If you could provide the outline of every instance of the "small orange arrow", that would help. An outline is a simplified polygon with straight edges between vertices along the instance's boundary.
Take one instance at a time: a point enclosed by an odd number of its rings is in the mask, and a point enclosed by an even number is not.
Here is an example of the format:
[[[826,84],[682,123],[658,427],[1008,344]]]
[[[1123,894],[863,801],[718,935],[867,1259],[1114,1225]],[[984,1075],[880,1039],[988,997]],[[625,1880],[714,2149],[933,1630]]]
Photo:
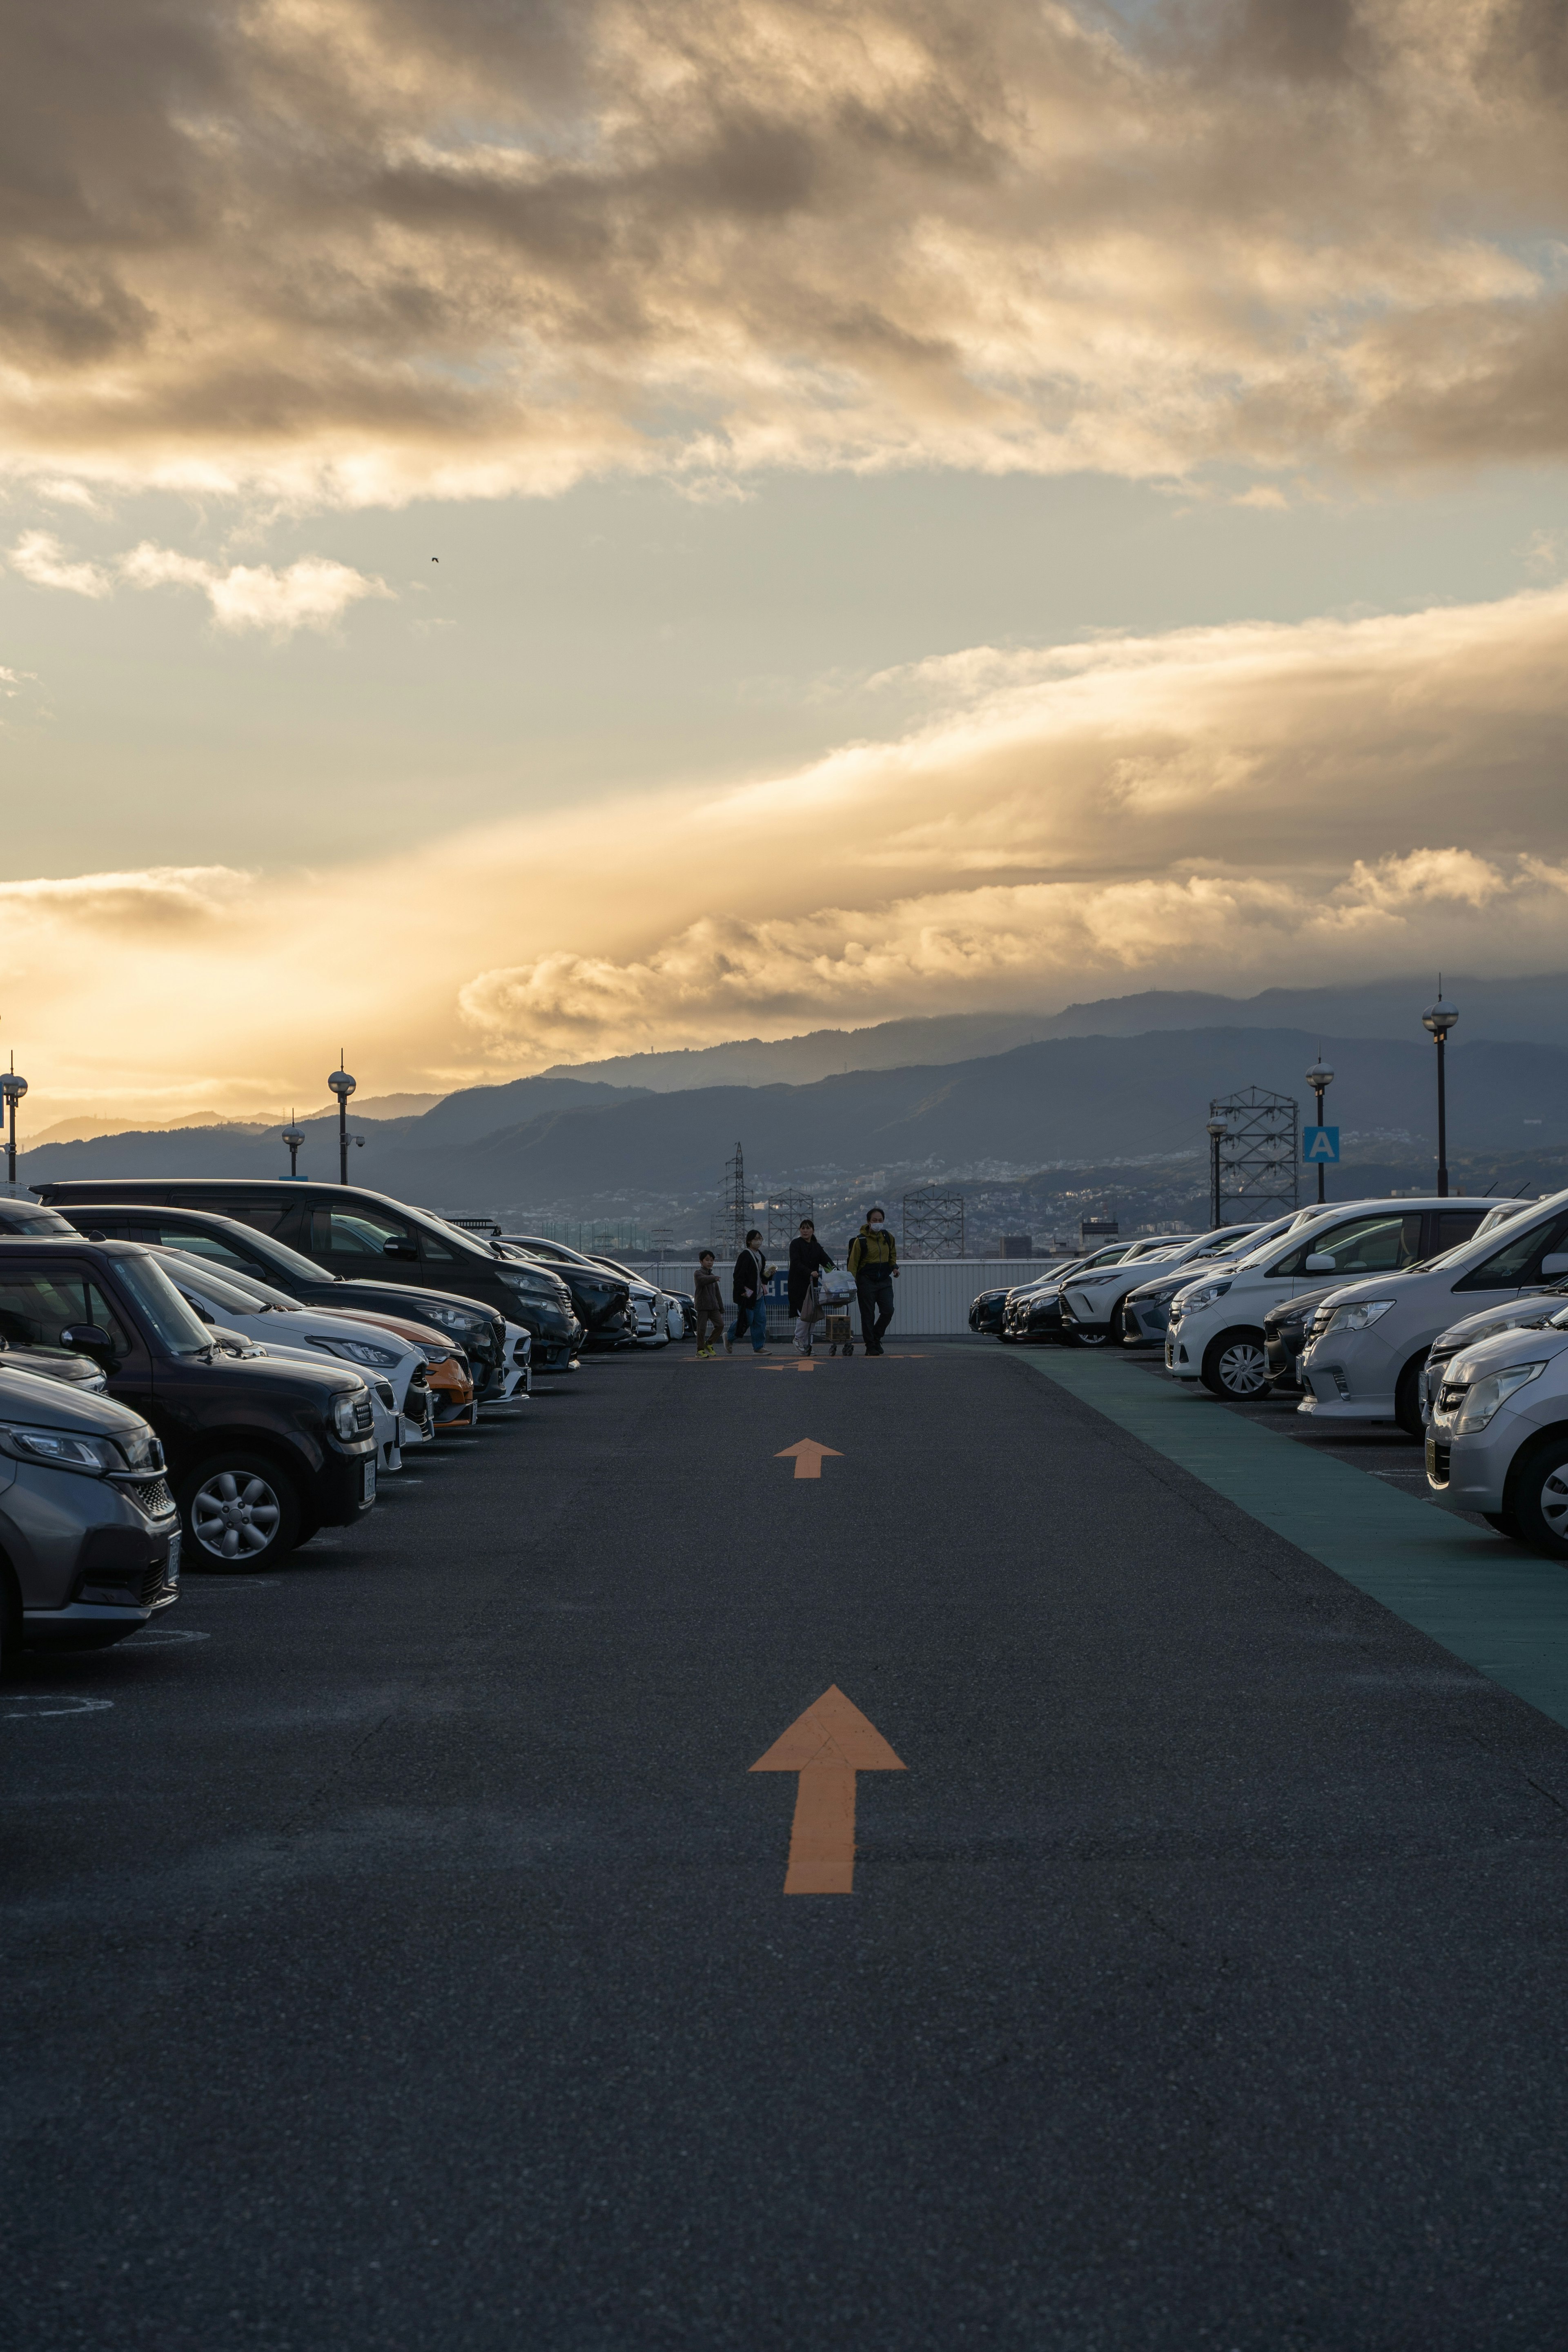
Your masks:
[[[814,1440],[804,1439],[788,1448],[780,1450],[775,1458],[793,1458],[795,1463],[794,1479],[820,1479],[822,1461],[826,1458],[843,1458],[838,1450],[827,1447]]]
[[[889,1744],[835,1685],[811,1705],[750,1769],[753,1771],[795,1771],[799,1776],[787,1870],[784,1894],[850,1894],[853,1890],[857,1770],[905,1770]]]

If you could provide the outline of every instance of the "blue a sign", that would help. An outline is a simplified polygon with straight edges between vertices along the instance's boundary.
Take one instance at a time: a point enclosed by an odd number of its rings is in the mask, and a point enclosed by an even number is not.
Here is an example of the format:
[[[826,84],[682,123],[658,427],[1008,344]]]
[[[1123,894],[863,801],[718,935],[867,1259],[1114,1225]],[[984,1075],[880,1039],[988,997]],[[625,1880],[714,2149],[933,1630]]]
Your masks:
[[[1308,1164],[1338,1164],[1340,1158],[1340,1129],[1336,1126],[1305,1125],[1302,1129],[1303,1161]]]

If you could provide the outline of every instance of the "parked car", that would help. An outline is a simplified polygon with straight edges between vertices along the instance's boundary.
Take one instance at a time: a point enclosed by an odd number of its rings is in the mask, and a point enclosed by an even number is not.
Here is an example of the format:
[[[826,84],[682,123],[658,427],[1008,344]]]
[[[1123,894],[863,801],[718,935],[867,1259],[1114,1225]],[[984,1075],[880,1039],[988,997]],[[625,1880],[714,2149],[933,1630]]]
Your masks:
[[[1243,1400],[1258,1397],[1268,1375],[1264,1318],[1271,1307],[1323,1286],[1329,1276],[1340,1286],[1362,1275],[1410,1268],[1472,1234],[1493,1204],[1431,1196],[1326,1205],[1237,1263],[1232,1271],[1203,1277],[1180,1292],[1172,1306],[1165,1350],[1165,1369],[1179,1380],[1198,1381],[1222,1399]]]
[[[174,1603],[179,1589],[181,1534],[160,1442],[141,1414],[102,1395],[0,1361],[0,1672],[11,1666],[19,1648],[90,1649],[107,1646],[135,1632]]]
[[[1263,1320],[1267,1390],[1271,1396],[1284,1399],[1305,1392],[1300,1360],[1310,1339],[1314,1318],[1323,1302],[1336,1294],[1337,1286],[1332,1283],[1303,1291],[1269,1307]]]
[[[432,1433],[423,1353],[390,1331],[305,1307],[288,1308],[258,1299],[255,1292],[184,1253],[159,1249],[155,1254],[176,1286],[215,1339],[221,1339],[225,1325],[237,1335],[243,1347],[267,1355],[319,1362],[325,1354],[344,1362],[358,1373],[371,1395],[378,1464],[384,1474],[401,1470],[404,1439],[416,1445],[428,1442]],[[405,1416],[404,1402],[411,1389],[425,1408],[418,1421]]]
[[[1170,1246],[1187,1236],[1157,1235],[1112,1245],[1084,1261],[1068,1263],[1009,1298],[1005,1318],[1005,1333],[1034,1343],[1064,1342],[1092,1347],[1104,1344],[1104,1331],[1078,1339],[1068,1329],[1062,1309],[1066,1286],[1072,1280],[1136,1266],[1163,1257]]]
[[[210,1567],[260,1566],[279,1558],[321,1526],[350,1524],[374,1505],[377,1485],[372,1408],[362,1381],[347,1365],[276,1360],[237,1362],[214,1349],[205,1328],[152,1252],[136,1244],[50,1237],[0,1241],[0,1330],[13,1342],[92,1357],[106,1373],[110,1397],[143,1419],[162,1442],[190,1561]]]
[[[1197,1235],[1168,1240],[1167,1244],[1139,1260],[1126,1259],[1118,1265],[1070,1275],[1060,1286],[1063,1339],[1076,1345],[1121,1345],[1126,1336],[1121,1305],[1129,1293],[1140,1287],[1146,1265],[1173,1269],[1215,1261],[1245,1237],[1233,1227],[1223,1227]]]
[[[977,1295],[972,1303],[968,1318],[970,1330],[980,1336],[1001,1336],[1004,1312],[1010,1293],[1006,1287],[985,1290]]]
[[[224,1214],[295,1255],[311,1268],[318,1286],[324,1276],[349,1283],[358,1294],[375,1282],[396,1287],[405,1303],[446,1301],[447,1316],[420,1310],[422,1318],[461,1332],[481,1400],[500,1393],[504,1376],[504,1323],[508,1318],[531,1332],[542,1369],[564,1368],[574,1351],[571,1316],[557,1286],[529,1269],[505,1264],[488,1242],[428,1213],[353,1186],[253,1179],[139,1179],[61,1181],[37,1187],[40,1196],[72,1218],[81,1204],[174,1208]],[[455,1305],[468,1304],[465,1326],[450,1318]],[[339,1302],[375,1304],[368,1296]]]
[[[1006,1290],[998,1335],[1005,1342],[1021,1341],[1029,1336],[1031,1311],[1036,1300],[1050,1297],[1050,1326],[1048,1335],[1042,1329],[1039,1337],[1059,1338],[1059,1289],[1062,1281],[1074,1271],[1120,1263],[1133,1244],[1118,1241],[1080,1258],[1056,1262],[1041,1273]]]
[[[1215,1265],[1235,1263],[1297,1222],[1300,1213],[1292,1213],[1264,1223],[1217,1228],[1216,1234],[1235,1236],[1228,1242],[1207,1235],[1205,1246],[1189,1258],[1171,1260],[1126,1294],[1122,1302],[1123,1343],[1133,1346],[1163,1346],[1171,1307],[1176,1295]]]
[[[0,1369],[37,1373],[59,1381],[88,1394],[102,1394],[107,1392],[107,1380],[100,1367],[88,1357],[65,1351],[37,1349],[12,1345],[0,1336]]]
[[[1429,1487],[1439,1505],[1457,1513],[1478,1513],[1500,1532],[1559,1559],[1568,1558],[1568,1330],[1561,1311],[1542,1329],[1508,1330],[1466,1348],[1447,1363],[1426,1435],[1426,1459]]]
[[[437,1328],[464,1357],[463,1378],[500,1391],[506,1318],[482,1302],[405,1282],[348,1281],[327,1273],[296,1251],[247,1223],[201,1210],[138,1205],[111,1200],[74,1202],[60,1212],[79,1233],[179,1248],[213,1260],[219,1267],[272,1286],[302,1305],[335,1307],[356,1315],[387,1316]]]
[[[1568,1283],[1560,1283],[1521,1294],[1517,1299],[1477,1310],[1438,1334],[1428,1349],[1418,1386],[1423,1423],[1429,1417],[1449,1360],[1458,1353],[1507,1332],[1543,1328],[1563,1311],[1568,1294]]]
[[[626,1344],[636,1334],[626,1314],[631,1302],[628,1278],[570,1246],[538,1236],[508,1233],[490,1244],[511,1262],[547,1267],[566,1284],[585,1334],[584,1346],[596,1351]]]
[[[1298,1410],[1322,1423],[1394,1420],[1414,1436],[1422,1434],[1421,1381],[1428,1352],[1438,1335],[1468,1313],[1505,1306],[1568,1274],[1568,1195],[1566,1191],[1537,1203],[1509,1205],[1499,1223],[1489,1216],[1468,1239],[1415,1267],[1342,1285],[1318,1309],[1300,1368],[1308,1389]]]

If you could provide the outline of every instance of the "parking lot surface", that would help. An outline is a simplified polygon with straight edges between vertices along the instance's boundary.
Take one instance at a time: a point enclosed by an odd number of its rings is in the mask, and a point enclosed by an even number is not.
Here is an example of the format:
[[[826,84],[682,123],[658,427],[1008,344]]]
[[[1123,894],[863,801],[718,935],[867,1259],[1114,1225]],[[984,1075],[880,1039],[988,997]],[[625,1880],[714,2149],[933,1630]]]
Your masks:
[[[1562,2339],[1568,2155],[1560,2123],[1568,2049],[1568,1732],[1018,1353],[982,1343],[898,1342],[881,1360],[608,1359],[415,1464],[357,1528],[317,1538],[269,1578],[195,1576],[163,1624],[86,1662],[33,1662],[0,1695],[8,1783],[5,1921],[8,2344],[174,2352],[860,2346],[1281,2352],[1281,2347],[1535,2348]],[[751,1770],[832,1689],[825,1715],[854,1804],[853,1893],[785,1894],[802,1769]],[[860,1717],[902,1767],[878,1769]]]

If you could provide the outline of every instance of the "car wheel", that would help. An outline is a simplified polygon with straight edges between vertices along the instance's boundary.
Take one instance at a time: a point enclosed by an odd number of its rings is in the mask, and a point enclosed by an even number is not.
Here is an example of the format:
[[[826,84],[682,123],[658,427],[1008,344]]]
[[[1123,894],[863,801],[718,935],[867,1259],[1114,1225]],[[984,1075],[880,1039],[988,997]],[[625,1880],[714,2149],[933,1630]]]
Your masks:
[[[1099,1349],[1113,1343],[1110,1329],[1103,1328],[1098,1329],[1077,1327],[1068,1334],[1064,1334],[1069,1345],[1076,1348]]]
[[[1394,1418],[1399,1426],[1411,1437],[1420,1441],[1426,1433],[1421,1410],[1420,1382],[1425,1362],[1425,1355],[1414,1359],[1403,1370],[1396,1384],[1394,1398]]]
[[[1568,1557],[1568,1435],[1558,1433],[1528,1448],[1509,1476],[1508,1508],[1500,1517],[1514,1519],[1519,1538],[1534,1548],[1559,1558]]]
[[[1251,1401],[1263,1393],[1268,1376],[1267,1355],[1260,1332],[1238,1328],[1217,1335],[1205,1351],[1200,1374],[1203,1384],[1214,1395],[1227,1401]]]
[[[213,1570],[250,1570],[273,1563],[299,1542],[302,1516],[299,1494],[291,1475],[263,1455],[235,1452],[210,1456],[186,1476],[177,1497],[185,1536],[187,1566]]]

